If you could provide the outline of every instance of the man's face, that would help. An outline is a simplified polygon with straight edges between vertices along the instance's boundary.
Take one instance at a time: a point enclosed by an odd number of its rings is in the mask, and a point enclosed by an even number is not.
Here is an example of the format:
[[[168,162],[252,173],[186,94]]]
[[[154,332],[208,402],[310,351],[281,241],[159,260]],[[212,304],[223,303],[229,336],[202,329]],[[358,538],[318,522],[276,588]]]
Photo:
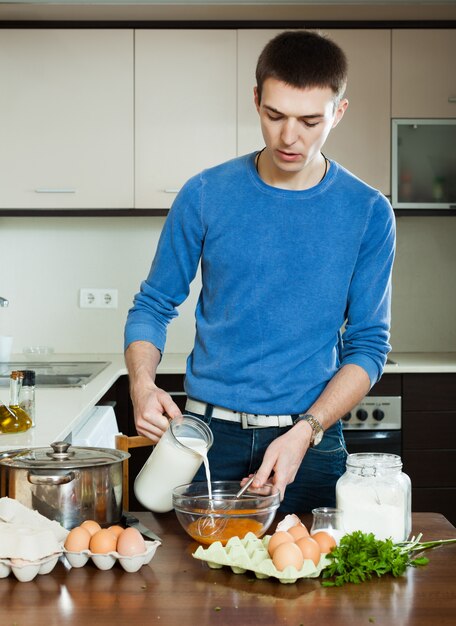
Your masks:
[[[331,129],[335,127],[342,117],[349,102],[344,99],[335,105],[334,94],[330,88],[296,88],[273,78],[267,78],[263,85],[261,102],[258,102],[258,95],[255,87],[255,103],[260,117],[261,127],[270,164],[278,176],[292,177],[300,173],[320,151]]]

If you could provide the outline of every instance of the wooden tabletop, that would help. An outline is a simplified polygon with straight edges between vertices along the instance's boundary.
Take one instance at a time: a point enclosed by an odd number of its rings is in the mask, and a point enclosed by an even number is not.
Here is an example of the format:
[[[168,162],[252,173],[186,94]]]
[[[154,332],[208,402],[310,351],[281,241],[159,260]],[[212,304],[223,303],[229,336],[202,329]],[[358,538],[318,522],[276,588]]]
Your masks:
[[[374,625],[379,626],[443,626],[456,624],[456,543],[427,552],[431,563],[419,569],[410,568],[403,577],[395,578],[388,576],[358,585],[346,585],[340,588],[322,588],[320,579],[303,579],[293,584],[282,584],[275,579],[258,580],[251,574],[235,574],[228,568],[214,570],[191,556],[197,545],[184,533],[173,513],[154,516],[150,513],[138,513],[137,517],[164,539],[151,562],[135,573],[127,573],[117,564],[110,571],[100,571],[90,562],[82,568],[68,568],[63,558],[50,574],[39,576],[27,583],[18,582],[12,575],[0,580],[0,624],[10,626],[134,625],[191,626],[221,625],[262,626],[281,624],[289,626],[334,624],[340,626]],[[423,540],[456,538],[456,530],[441,514],[417,513],[413,515],[413,533],[423,532]],[[308,515],[301,518],[307,524],[311,521]]]

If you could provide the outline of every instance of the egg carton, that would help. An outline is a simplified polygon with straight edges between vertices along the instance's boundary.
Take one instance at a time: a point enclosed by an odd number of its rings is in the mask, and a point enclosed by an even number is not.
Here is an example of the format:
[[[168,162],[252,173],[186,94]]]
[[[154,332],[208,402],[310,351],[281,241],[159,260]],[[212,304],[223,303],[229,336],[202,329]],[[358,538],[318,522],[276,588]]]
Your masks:
[[[58,541],[53,531],[47,528],[38,528],[23,524],[0,522],[0,559],[22,559],[30,562],[34,562],[48,557],[56,553],[61,553],[63,546],[62,542]]]
[[[17,500],[7,497],[2,497],[0,500],[0,524],[5,523],[32,527],[36,529],[51,531],[55,535],[56,540],[63,543],[68,535],[69,531],[62,526],[59,522],[47,518],[38,512],[25,506]]]
[[[34,579],[38,574],[42,575],[50,573],[54,568],[59,558],[63,551],[59,552],[37,560],[29,560],[18,558],[4,559],[0,559],[0,578],[5,578],[12,573],[20,582],[28,582]]]
[[[283,571],[277,570],[268,554],[267,548],[270,538],[270,534],[260,539],[250,532],[242,539],[233,536],[224,546],[219,542],[215,542],[206,548],[200,547],[193,553],[192,557],[206,562],[210,568],[219,569],[225,566],[230,567],[234,574],[242,574],[248,571],[253,572],[258,579],[264,579],[272,577],[277,579],[282,583],[295,583],[299,578],[317,578],[329,562],[325,555],[321,556],[319,563],[315,565],[312,560],[305,560],[302,568],[298,570],[292,566],[288,566]]]
[[[99,570],[108,570],[112,568],[117,561],[126,572],[137,572],[143,565],[147,565],[152,559],[157,549],[162,543],[158,541],[145,541],[146,550],[140,554],[132,556],[125,556],[113,551],[103,554],[98,554],[94,553],[89,550],[85,550],[77,552],[64,549],[64,553],[66,558],[72,567],[77,568],[83,567],[90,559]]]

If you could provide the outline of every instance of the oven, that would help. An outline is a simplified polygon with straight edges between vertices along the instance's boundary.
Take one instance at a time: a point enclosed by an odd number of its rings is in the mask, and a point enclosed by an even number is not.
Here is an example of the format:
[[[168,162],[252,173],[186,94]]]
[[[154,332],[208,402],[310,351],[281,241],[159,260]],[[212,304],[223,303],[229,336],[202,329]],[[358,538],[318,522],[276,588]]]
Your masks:
[[[373,452],[388,453],[402,455],[401,417],[401,396],[367,396],[348,413],[342,417],[343,432],[348,453]]]

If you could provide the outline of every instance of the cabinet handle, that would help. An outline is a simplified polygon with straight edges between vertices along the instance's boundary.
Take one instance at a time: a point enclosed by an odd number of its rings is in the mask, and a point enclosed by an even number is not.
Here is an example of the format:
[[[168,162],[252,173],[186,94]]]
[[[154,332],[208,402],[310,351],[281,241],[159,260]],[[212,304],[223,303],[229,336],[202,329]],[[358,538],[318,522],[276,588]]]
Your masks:
[[[451,103],[456,103],[456,96],[451,96],[448,98],[448,102]]]
[[[175,194],[179,192],[181,190],[177,188],[167,188],[162,191],[165,193],[170,193]]]
[[[63,194],[67,194],[76,193],[76,189],[66,188],[37,188],[36,190],[35,188],[35,193],[50,193]]]

